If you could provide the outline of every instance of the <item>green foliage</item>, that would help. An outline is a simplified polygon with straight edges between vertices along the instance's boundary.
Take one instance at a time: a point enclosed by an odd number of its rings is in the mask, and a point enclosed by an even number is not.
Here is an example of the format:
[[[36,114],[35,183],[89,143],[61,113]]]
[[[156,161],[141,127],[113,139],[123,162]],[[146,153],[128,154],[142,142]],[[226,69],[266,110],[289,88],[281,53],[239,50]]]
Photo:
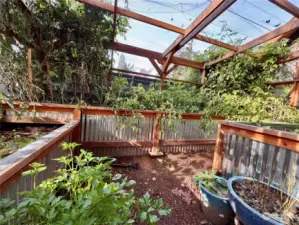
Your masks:
[[[271,80],[273,76],[277,71],[279,67],[277,63],[278,59],[287,55],[290,50],[287,46],[287,41],[286,39],[279,42],[269,43],[264,45],[244,54],[237,55],[230,59],[218,64],[209,70],[208,78],[204,88],[218,92],[225,93],[230,93],[234,91],[238,91],[250,94],[254,92],[257,87],[265,91],[269,91],[269,86],[265,83]]]
[[[8,200],[0,200],[0,225],[12,219],[12,224],[76,224],[80,225],[84,224],[88,225],[101,224],[132,224],[140,222],[147,224],[156,224],[160,216],[164,216],[169,214],[171,210],[164,206],[162,199],[153,200],[148,193],[139,199],[134,196],[134,191],[132,188],[136,181],[130,180],[120,174],[113,174],[109,167],[114,160],[106,157],[99,158],[93,157],[91,153],[81,149],[80,155],[72,157],[68,156],[61,157],[56,160],[64,165],[64,168],[56,171],[56,176],[44,181],[32,191],[24,192],[25,197],[17,208],[11,207],[13,204],[7,205]],[[45,170],[45,166],[38,164],[32,164],[32,170],[26,171],[26,175],[33,175],[35,178],[39,171]],[[71,154],[79,144],[74,143],[64,143],[63,148]]]
[[[16,99],[20,100],[37,101],[37,100],[73,103],[80,102],[81,99],[91,104],[96,103],[103,103],[103,98],[107,90],[107,75],[111,65],[111,56],[108,49],[112,39],[113,15],[103,10],[98,10],[73,0],[62,0],[56,1],[40,0],[28,1],[27,6],[22,1],[16,0],[8,1],[1,1],[0,14],[0,71],[2,76],[1,81],[5,84],[8,91]],[[33,94],[34,95],[30,96],[26,62],[27,48],[32,48]],[[128,20],[123,17],[117,17],[117,24],[116,35],[124,35],[128,28]],[[53,90],[53,98],[51,98],[49,88],[51,82]]]

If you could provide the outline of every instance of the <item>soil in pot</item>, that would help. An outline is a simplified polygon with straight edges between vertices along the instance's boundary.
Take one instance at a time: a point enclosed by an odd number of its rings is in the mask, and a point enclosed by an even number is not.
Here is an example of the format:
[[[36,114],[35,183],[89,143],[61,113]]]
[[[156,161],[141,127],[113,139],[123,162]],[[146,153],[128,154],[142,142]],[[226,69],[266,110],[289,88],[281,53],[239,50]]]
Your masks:
[[[245,180],[237,180],[232,183],[233,188],[239,197],[251,207],[268,217],[269,217],[283,224],[299,224],[299,217],[298,202],[281,191],[263,183],[261,183],[255,180]]]

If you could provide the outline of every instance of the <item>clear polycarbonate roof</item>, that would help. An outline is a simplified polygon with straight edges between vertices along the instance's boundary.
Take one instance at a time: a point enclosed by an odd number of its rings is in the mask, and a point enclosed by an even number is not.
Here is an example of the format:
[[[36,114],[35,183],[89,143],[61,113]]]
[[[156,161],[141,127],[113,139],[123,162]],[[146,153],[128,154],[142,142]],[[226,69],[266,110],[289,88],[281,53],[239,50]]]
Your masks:
[[[238,45],[245,43],[259,37],[284,25],[291,20],[293,16],[269,1],[265,0],[238,0],[224,12],[204,29],[199,34],[227,43]],[[118,0],[118,7],[123,8],[142,15],[185,29],[211,4],[212,0],[122,0]],[[125,38],[117,36],[116,40],[121,43],[159,52],[164,52],[170,44],[175,41],[179,34],[132,19],[128,19],[131,27]],[[194,39],[189,43],[194,54],[199,53],[203,53],[210,45],[210,44]],[[142,58],[135,56],[136,57],[129,56],[127,60],[132,60],[131,64],[140,64],[136,67],[146,66],[148,70],[152,67],[147,59],[142,59],[143,62],[134,58]],[[188,54],[183,54],[181,50],[174,55],[189,59]],[[289,0],[289,1],[299,7],[299,0]],[[104,1],[114,4],[114,0],[108,0]]]

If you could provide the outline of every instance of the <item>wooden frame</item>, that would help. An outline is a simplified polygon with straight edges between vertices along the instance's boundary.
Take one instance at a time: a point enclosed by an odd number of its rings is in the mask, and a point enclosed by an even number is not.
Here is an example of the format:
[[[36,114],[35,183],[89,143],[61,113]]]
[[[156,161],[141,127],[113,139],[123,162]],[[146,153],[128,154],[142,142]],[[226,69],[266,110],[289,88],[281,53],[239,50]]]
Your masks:
[[[216,145],[214,154],[213,165],[213,170],[217,170],[217,171],[221,170],[224,150],[224,144],[225,134],[228,133],[233,134],[259,142],[274,145],[278,147],[287,149],[295,152],[299,152],[299,135],[292,133],[276,130],[269,129],[235,122],[227,121],[220,121],[218,127],[218,133],[216,141]]]
[[[284,10],[298,18],[299,18],[299,8],[295,5],[290,2],[291,1],[285,0],[268,0]]]
[[[191,25],[189,25],[184,34],[179,36],[163,53],[163,57],[165,57],[172,52],[173,52],[173,54],[177,51],[187,43],[206,27],[215,19],[234,3],[237,0],[214,0],[197,18],[193,21]]]

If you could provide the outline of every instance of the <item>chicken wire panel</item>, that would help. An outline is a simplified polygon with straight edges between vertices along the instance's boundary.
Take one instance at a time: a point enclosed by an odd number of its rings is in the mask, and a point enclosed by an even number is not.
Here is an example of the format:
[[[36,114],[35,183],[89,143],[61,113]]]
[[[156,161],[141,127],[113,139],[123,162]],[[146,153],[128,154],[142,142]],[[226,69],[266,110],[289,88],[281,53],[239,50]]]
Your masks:
[[[9,198],[10,200],[14,200],[18,205],[20,202],[24,197],[24,195],[21,195],[20,192],[29,191],[33,190],[34,188],[34,184],[33,177],[31,176],[21,176],[17,179],[8,187],[6,189],[4,192],[0,192],[0,197],[1,199],[5,198]],[[51,151],[48,155],[44,156],[40,162],[46,165],[47,169],[38,174],[37,178],[37,182],[36,185],[38,185],[44,180],[49,178],[53,176],[56,170],[62,168],[63,164],[62,166],[58,161],[54,160],[55,159],[68,154],[68,152],[61,149],[63,148],[59,145]],[[69,136],[64,139],[64,142],[70,142],[70,136]]]
[[[198,120],[174,120],[164,119],[162,120],[161,131],[161,139],[164,140],[199,140],[212,139],[216,139],[217,129],[217,125],[216,123],[209,126],[206,130],[206,131],[202,129],[200,125]]]
[[[107,116],[103,116],[85,115],[82,121],[82,131],[81,129],[82,140],[86,142],[89,141],[93,142],[106,141],[142,141],[151,141],[153,137],[153,133],[154,119],[150,118],[141,118],[125,117]]]

